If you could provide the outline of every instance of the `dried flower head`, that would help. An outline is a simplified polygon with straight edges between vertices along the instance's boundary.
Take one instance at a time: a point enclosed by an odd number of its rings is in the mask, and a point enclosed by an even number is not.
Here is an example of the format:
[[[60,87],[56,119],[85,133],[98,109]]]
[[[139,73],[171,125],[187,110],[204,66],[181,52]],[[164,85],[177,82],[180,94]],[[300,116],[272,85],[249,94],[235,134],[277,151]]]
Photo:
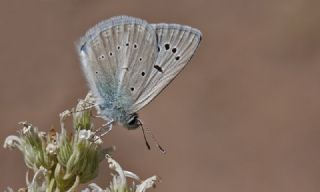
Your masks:
[[[155,186],[155,182],[157,181],[157,177],[153,176],[143,181],[135,174],[129,171],[127,171],[123,170],[119,163],[117,162],[108,155],[106,155],[106,158],[109,164],[109,168],[115,171],[117,173],[113,175],[113,178],[109,185],[110,186],[105,189],[103,189],[96,184],[94,183],[90,184],[88,188],[82,191],[85,192],[145,192],[147,189]],[[141,183],[137,185],[133,182],[132,186],[129,186],[127,182],[127,178],[129,178],[133,179],[138,182]]]
[[[80,100],[76,108],[71,112],[68,110],[60,114],[61,131],[57,132],[54,128],[47,132],[38,131],[38,128],[27,122],[19,122],[22,127],[18,136],[12,135],[7,137],[3,147],[10,149],[17,149],[22,152],[26,166],[33,171],[33,178],[29,182],[29,176],[27,171],[27,187],[19,189],[19,191],[38,192],[69,191],[76,191],[79,184],[88,182],[97,176],[100,162],[106,158],[108,160],[110,168],[116,171],[116,174],[111,182],[109,187],[103,190],[94,184],[90,184],[87,190],[91,191],[134,192],[141,192],[152,186],[156,180],[155,176],[144,181],[140,181],[139,177],[133,173],[122,170],[119,164],[108,155],[114,150],[114,147],[106,148],[102,148],[102,140],[93,129],[93,124],[91,120],[92,100],[90,93],[84,100]],[[64,126],[64,121],[68,116],[73,116],[73,132],[69,135]],[[127,184],[126,177],[133,178],[141,183],[130,187]],[[13,191],[10,187],[5,191]]]

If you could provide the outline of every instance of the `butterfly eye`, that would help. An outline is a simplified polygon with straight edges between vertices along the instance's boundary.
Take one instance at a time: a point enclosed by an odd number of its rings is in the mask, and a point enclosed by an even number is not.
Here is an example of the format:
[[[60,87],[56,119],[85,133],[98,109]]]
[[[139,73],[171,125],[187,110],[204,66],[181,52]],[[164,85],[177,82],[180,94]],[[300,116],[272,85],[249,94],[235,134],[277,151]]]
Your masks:
[[[145,74],[145,72],[142,72],[141,75],[144,76]]]
[[[175,48],[173,48],[172,51],[174,53],[176,53],[177,49]]]
[[[140,124],[138,118],[136,114],[134,114],[134,115],[130,117],[131,118],[127,121],[127,125],[129,126],[129,128],[133,129],[138,127]]]
[[[135,123],[135,119],[133,119],[129,121],[128,124],[129,125],[134,125]]]

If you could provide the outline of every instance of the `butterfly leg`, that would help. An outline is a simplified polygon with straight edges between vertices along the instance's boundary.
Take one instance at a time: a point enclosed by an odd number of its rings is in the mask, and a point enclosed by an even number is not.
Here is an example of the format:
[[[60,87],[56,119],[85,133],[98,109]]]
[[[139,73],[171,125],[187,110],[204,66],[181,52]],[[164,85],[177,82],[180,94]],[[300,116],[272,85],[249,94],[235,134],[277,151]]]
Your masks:
[[[114,121],[112,120],[107,123],[102,125],[102,126],[98,131],[98,132],[102,132],[100,136],[102,137],[108,133],[112,130],[112,126]]]

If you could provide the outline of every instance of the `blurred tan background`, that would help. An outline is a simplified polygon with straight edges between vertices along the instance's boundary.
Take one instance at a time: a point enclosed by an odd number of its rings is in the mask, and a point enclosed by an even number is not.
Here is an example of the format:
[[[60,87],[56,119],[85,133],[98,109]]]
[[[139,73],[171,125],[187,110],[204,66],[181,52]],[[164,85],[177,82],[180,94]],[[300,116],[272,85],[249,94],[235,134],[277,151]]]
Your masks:
[[[152,151],[147,150],[140,130],[128,131],[121,127],[115,127],[110,135],[105,138],[106,146],[113,144],[117,146],[115,157],[125,169],[133,171],[143,178],[156,174],[162,177],[162,182],[153,191],[165,191],[270,192],[320,192],[320,1],[314,0],[273,0],[269,1],[243,0],[175,0],[161,0],[157,1],[139,0],[0,0],[0,93],[1,143],[7,135],[16,133],[18,121],[27,120],[44,130],[48,130],[53,126],[59,127],[58,113],[71,108],[88,90],[74,47],[74,42],[90,27],[102,20],[112,16],[125,14],[142,18],[153,23],[162,22],[186,24],[200,29],[203,33],[203,41],[189,65],[169,87],[153,102],[141,111],[140,115],[146,126],[151,129],[168,153],[164,157],[154,147]],[[24,186],[26,169],[23,163],[22,155],[16,151],[11,152],[1,148],[0,181],[0,190],[4,190],[6,186],[19,187]],[[106,162],[101,167],[100,175],[96,182],[103,186],[107,186],[109,173]]]

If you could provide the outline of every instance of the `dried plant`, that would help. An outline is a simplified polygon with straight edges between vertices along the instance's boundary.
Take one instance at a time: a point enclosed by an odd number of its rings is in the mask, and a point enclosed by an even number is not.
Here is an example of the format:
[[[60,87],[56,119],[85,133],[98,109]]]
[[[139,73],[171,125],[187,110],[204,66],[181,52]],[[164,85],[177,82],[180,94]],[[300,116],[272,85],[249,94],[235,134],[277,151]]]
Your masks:
[[[17,191],[44,192],[48,192],[77,191],[79,185],[88,182],[97,177],[100,162],[104,160],[108,161],[110,169],[114,171],[113,178],[108,187],[104,189],[93,183],[88,185],[84,192],[143,192],[155,184],[157,177],[153,176],[145,180],[141,180],[136,174],[122,169],[118,162],[111,158],[110,154],[114,151],[114,147],[102,148],[103,141],[94,129],[94,125],[92,121],[92,98],[89,93],[84,100],[80,100],[75,109],[66,111],[60,114],[61,131],[59,132],[53,129],[48,132],[41,132],[38,128],[27,122],[19,122],[22,126],[18,136],[12,135],[8,136],[5,141],[4,147],[10,149],[17,149],[22,152],[26,166],[34,173],[31,182],[27,171],[26,178],[26,187],[20,189]],[[73,123],[73,127],[72,131],[68,133],[64,123],[65,119],[72,115]],[[138,184],[133,183],[130,187],[126,178],[134,179]],[[13,189],[9,188],[5,191],[13,191]]]

